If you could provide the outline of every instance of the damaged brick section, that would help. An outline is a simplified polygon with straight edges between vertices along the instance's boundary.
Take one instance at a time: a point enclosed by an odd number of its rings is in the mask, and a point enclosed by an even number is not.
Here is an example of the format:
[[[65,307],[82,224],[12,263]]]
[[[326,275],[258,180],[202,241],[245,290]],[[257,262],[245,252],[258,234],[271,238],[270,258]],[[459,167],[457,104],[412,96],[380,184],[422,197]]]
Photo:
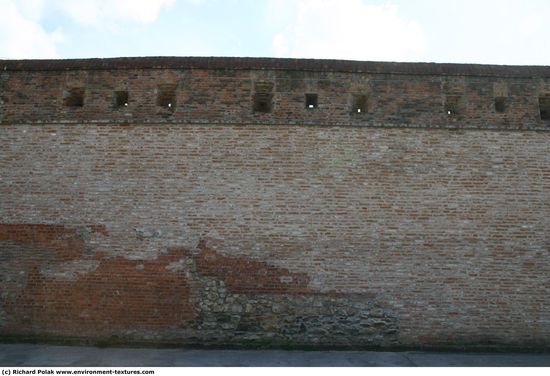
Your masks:
[[[85,247],[85,241],[83,231],[96,232],[104,235],[108,235],[107,229],[102,225],[96,225],[86,226],[82,228],[71,227],[67,227],[63,225],[39,224],[0,224],[0,242],[10,241],[43,249],[53,250],[57,253],[56,257],[68,259],[81,255]]]
[[[291,273],[287,269],[274,267],[264,262],[228,257],[218,253],[201,241],[198,247],[199,253],[181,260],[178,265],[202,286],[193,297],[194,305],[197,311],[197,316],[194,322],[195,335],[207,343],[247,343],[253,341],[299,345],[362,346],[378,346],[389,347],[397,344],[399,328],[396,313],[379,303],[373,294],[325,294],[308,289],[309,278],[304,273]]]
[[[197,266],[197,270],[202,274],[206,276],[222,279],[229,289],[234,292],[241,293],[276,293],[305,294],[309,293],[307,287],[309,282],[309,278],[306,273],[291,273],[288,269],[275,267],[263,262],[253,260],[238,258],[231,258],[218,253],[207,246],[205,241],[200,241],[198,245],[200,253],[195,259]]]
[[[52,335],[60,337],[81,337],[94,339],[117,336],[124,341],[168,341],[178,343],[225,344],[267,343],[274,344],[352,346],[358,345],[391,346],[397,343],[398,327],[397,314],[379,302],[374,295],[322,293],[309,288],[309,276],[272,265],[268,262],[224,255],[200,241],[194,252],[185,248],[171,248],[149,261],[106,256],[103,252],[86,250],[92,233],[108,237],[107,228],[99,225],[72,227],[57,225],[0,225],[0,276],[1,280],[0,335]]]
[[[162,256],[155,260],[149,261],[129,260],[121,258],[101,260],[97,269],[80,276],[75,280],[46,279],[36,267],[30,272],[25,290],[16,300],[7,302],[6,311],[12,318],[9,328],[19,332],[27,330],[69,335],[83,335],[90,336],[105,335],[122,331],[161,328],[179,325],[183,321],[193,319],[193,311],[188,301],[189,289],[187,281],[181,274],[167,273],[165,269],[166,264],[171,261],[171,256]]]
[[[96,225],[75,228],[57,225],[17,224],[19,225],[0,225],[0,244],[2,248],[1,261],[10,268],[0,268],[2,305],[0,309],[0,334],[46,334],[95,337],[115,333],[180,325],[182,321],[193,319],[193,310],[189,303],[189,286],[184,274],[167,272],[165,266],[174,260],[181,258],[181,254],[160,255],[156,260],[129,260],[121,257],[105,258],[100,252],[91,256],[83,254],[85,247],[85,233],[97,232],[105,236],[109,233],[104,226]]]
[[[26,285],[28,275],[33,268],[52,267],[81,258],[83,254],[87,254],[86,239],[90,238],[93,233],[99,231],[105,236],[107,232],[104,226],[100,225],[76,227],[70,227],[62,225],[40,224],[0,224],[0,295],[2,299],[0,303],[0,326],[7,316],[3,310],[4,302],[14,299],[22,292]]]

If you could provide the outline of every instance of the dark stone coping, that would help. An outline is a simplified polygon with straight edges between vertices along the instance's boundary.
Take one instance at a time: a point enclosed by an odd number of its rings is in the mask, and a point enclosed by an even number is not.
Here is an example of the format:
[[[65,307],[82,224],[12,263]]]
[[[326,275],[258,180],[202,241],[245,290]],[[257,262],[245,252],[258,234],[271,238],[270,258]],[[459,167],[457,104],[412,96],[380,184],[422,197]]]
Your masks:
[[[0,60],[0,69],[4,71],[52,71],[75,70],[114,70],[137,69],[202,69],[225,70],[280,70],[359,73],[388,74],[462,76],[519,77],[550,77],[550,66],[518,66],[470,64],[379,62],[343,60],[305,59],[273,58],[225,57],[123,57],[119,58],[63,59],[47,60]]]

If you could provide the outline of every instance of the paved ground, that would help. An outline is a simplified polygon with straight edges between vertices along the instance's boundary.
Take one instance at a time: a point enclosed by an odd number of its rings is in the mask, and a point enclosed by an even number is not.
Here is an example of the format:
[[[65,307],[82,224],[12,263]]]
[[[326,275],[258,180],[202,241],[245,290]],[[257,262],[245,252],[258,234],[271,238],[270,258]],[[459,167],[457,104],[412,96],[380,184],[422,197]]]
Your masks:
[[[550,354],[471,353],[398,352],[336,351],[233,350],[160,349],[141,349],[80,347],[20,344],[0,344],[0,366],[133,366],[138,367],[181,366],[267,366],[271,367],[282,366],[436,366],[527,366],[550,367]]]

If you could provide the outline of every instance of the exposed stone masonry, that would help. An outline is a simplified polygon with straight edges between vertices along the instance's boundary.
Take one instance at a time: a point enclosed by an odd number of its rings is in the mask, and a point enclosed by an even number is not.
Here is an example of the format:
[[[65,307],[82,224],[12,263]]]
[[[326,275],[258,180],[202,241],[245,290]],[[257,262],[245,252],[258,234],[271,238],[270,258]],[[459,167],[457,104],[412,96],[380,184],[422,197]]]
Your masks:
[[[397,324],[395,313],[388,309],[378,307],[374,296],[370,294],[341,294],[335,293],[313,294],[305,292],[285,294],[275,293],[267,294],[260,291],[268,291],[260,282],[256,288],[250,287],[246,293],[236,293],[243,289],[229,288],[222,279],[205,276],[196,265],[202,261],[204,252],[212,254],[212,250],[203,243],[199,243],[200,257],[188,257],[166,267],[170,270],[185,270],[188,275],[199,282],[202,287],[194,298],[194,303],[197,308],[197,315],[193,323],[196,336],[220,343],[238,343],[242,341],[271,341],[275,344],[342,346],[389,346],[397,344]],[[289,283],[292,277],[284,276],[284,271],[267,267],[266,270],[281,274],[280,279],[283,283]],[[223,269],[217,269],[220,274],[224,273]],[[236,264],[243,260],[233,260]]]

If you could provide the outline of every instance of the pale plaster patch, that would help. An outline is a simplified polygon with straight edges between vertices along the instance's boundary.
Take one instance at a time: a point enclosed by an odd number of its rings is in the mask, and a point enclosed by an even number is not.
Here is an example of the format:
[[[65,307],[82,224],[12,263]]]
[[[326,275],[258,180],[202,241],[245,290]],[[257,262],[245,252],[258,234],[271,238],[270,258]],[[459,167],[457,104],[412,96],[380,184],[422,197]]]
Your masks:
[[[93,271],[97,269],[100,265],[100,261],[96,260],[73,260],[69,261],[47,265],[40,270],[40,273],[46,277],[61,280],[75,280],[79,275],[83,275]]]

